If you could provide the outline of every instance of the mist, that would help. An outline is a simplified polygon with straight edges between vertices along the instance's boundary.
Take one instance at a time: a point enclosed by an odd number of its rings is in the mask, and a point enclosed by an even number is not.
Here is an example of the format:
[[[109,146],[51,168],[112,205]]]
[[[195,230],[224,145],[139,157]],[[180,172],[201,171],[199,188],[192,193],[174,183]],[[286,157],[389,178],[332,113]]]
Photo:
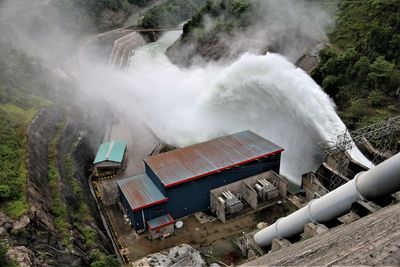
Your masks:
[[[256,23],[247,29],[239,36],[234,38],[235,42],[234,47],[238,50],[245,50],[246,46],[256,52],[272,51],[283,55],[290,61],[294,63],[303,55],[318,44],[328,42],[327,31],[334,26],[333,15],[337,1],[336,0],[328,1],[332,8],[329,14],[326,9],[322,9],[319,3],[315,1],[297,0],[271,0],[269,1],[251,1],[254,14],[251,15],[256,17]]]
[[[108,68],[100,68],[93,72],[93,77],[87,76],[89,85],[96,79],[95,93],[103,95],[112,103],[117,103],[122,116],[138,119],[137,115],[165,142],[178,146],[185,146],[219,136],[249,129],[285,148],[282,159],[281,172],[296,183],[300,183],[301,175],[317,168],[321,162],[315,157],[318,148],[317,143],[334,138],[345,131],[346,127],[336,113],[334,103],[306,73],[292,64],[283,56],[271,52],[264,55],[245,54],[232,64],[209,64],[204,67],[194,67],[182,69],[172,64],[163,52],[179,37],[180,32],[171,32],[164,35],[158,41],[139,48],[135,53],[127,70],[114,73],[112,77],[108,76],[110,72]],[[113,81],[109,89],[102,86],[111,80]],[[358,159],[364,161],[362,156]]]
[[[281,173],[299,185],[302,174],[316,169],[321,162],[315,157],[318,142],[333,138],[344,132],[345,126],[336,113],[334,103],[306,73],[290,62],[298,55],[303,38],[296,40],[296,36],[302,36],[306,33],[317,39],[325,36],[325,25],[331,23],[326,13],[306,8],[303,1],[259,1],[270,10],[274,10],[273,14],[268,13],[263,21],[256,25],[253,33],[246,32],[237,39],[233,46],[246,46],[245,40],[252,40],[248,42],[250,52],[243,54],[232,63],[210,63],[183,69],[172,64],[165,54],[166,49],[181,35],[180,31],[170,32],[162,36],[157,42],[148,44],[135,50],[129,66],[123,70],[87,61],[86,57],[80,57],[80,40],[75,32],[68,32],[51,8],[46,8],[46,14],[34,8],[29,10],[23,24],[15,22],[10,18],[9,23],[18,35],[18,47],[42,59],[47,64],[62,71],[66,79],[73,80],[78,89],[75,98],[76,103],[85,102],[83,109],[105,109],[104,102],[108,103],[107,108],[112,108],[112,116],[123,117],[126,122],[133,125],[138,121],[144,122],[162,140],[175,146],[185,146],[219,136],[249,129],[283,147]],[[257,54],[252,49],[252,43],[272,44],[282,29],[290,30],[294,28],[300,31],[290,35],[281,47],[282,55],[273,53]],[[40,25],[32,30],[21,29],[32,19],[42,16],[51,30],[44,32]],[[257,36],[257,27],[263,27],[267,35]],[[13,1],[2,3],[1,9],[5,10],[6,4],[11,5]],[[315,20],[306,16],[315,16]],[[318,22],[327,19],[326,23]]]
[[[317,53],[328,42],[327,31],[334,26],[334,15],[336,11],[337,1],[333,0],[328,2],[305,0],[269,0],[265,1],[249,0],[249,5],[243,4],[225,4],[225,8],[220,10],[217,16],[214,10],[204,14],[200,24],[188,34],[193,39],[189,41],[180,41],[176,49],[169,53],[180,58],[179,54],[183,54],[183,61],[186,65],[186,58],[190,58],[189,62],[199,65],[209,58],[198,55],[191,56],[200,50],[210,49],[212,54],[225,56],[221,59],[227,61],[248,52],[256,54],[264,54],[268,52],[278,53],[285,56],[288,60],[295,64],[303,55],[317,49]],[[216,36],[217,42],[213,38],[209,46],[202,47],[203,39],[207,39],[207,35]],[[232,16],[232,9],[244,9],[238,14]],[[223,27],[235,29],[233,34],[230,30]]]

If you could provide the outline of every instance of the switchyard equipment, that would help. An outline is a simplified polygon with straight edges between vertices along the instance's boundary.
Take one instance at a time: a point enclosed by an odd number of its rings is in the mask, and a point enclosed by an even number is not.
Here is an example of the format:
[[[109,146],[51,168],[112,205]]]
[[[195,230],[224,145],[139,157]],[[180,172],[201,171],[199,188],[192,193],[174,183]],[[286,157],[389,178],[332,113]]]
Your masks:
[[[306,223],[321,223],[329,221],[342,215],[349,211],[353,203],[363,199],[372,200],[378,197],[394,193],[400,190],[400,152],[394,156],[367,171],[357,174],[354,178],[343,185],[325,195],[320,198],[310,201],[308,205],[285,217],[279,219],[272,225],[258,232],[254,235],[254,239],[258,245],[263,246],[271,245],[272,240],[278,238],[286,238],[302,233]]]
[[[281,176],[272,171],[267,171],[220,187],[210,190],[210,204],[211,210],[221,222],[225,223],[230,218],[237,215],[238,213],[248,211],[249,206],[255,210],[259,210],[267,207],[273,205],[278,197],[286,198],[287,194],[288,182]],[[256,184],[258,184],[259,189],[259,193],[257,191]],[[260,198],[259,194],[264,197],[265,199]]]
[[[260,178],[254,186],[254,187],[256,190],[259,198],[263,200],[263,201],[268,200],[275,198],[279,196],[279,192],[278,188],[264,178]]]
[[[124,208],[133,220],[132,224],[137,231],[146,229],[146,222],[157,217],[169,213],[175,220],[197,212],[210,208],[210,190],[271,170],[279,174],[282,148],[273,143],[250,131],[244,131],[234,134],[221,137],[201,143],[152,156],[144,160],[146,172],[142,178],[146,180],[146,187],[157,188],[165,202],[161,203],[152,200],[145,204],[136,204],[142,201],[140,197],[131,198],[128,202],[129,195],[135,195],[130,188],[123,183],[118,183]],[[236,212],[241,208],[240,199],[235,196],[227,195],[225,200],[231,212]],[[155,207],[161,204],[161,208],[156,213]],[[150,192],[146,188],[143,192]],[[154,190],[149,190],[154,193]]]
[[[227,213],[232,214],[239,212],[242,210],[243,210],[243,204],[239,198],[239,196],[236,196],[232,194],[229,190],[226,190],[221,192],[221,196],[218,197],[219,201],[225,206]]]

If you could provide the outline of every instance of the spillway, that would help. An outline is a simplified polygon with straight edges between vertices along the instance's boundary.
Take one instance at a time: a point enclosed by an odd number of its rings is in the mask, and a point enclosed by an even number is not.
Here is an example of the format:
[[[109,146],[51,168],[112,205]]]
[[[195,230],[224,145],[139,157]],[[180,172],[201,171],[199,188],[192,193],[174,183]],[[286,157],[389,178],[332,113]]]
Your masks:
[[[316,144],[321,141],[331,139],[344,132],[346,128],[336,113],[334,103],[307,74],[280,55],[271,53],[264,55],[246,54],[231,64],[222,65],[214,64],[186,69],[182,69],[172,64],[165,55],[165,50],[181,35],[179,31],[166,34],[156,42],[147,45],[137,50],[130,61],[129,73],[132,79],[132,97],[139,99],[141,114],[156,134],[169,143],[177,145],[186,145],[228,133],[249,129],[284,147],[281,172],[299,185],[301,174],[315,169],[320,163],[314,158],[317,148]],[[367,161],[355,148],[352,154],[365,165]]]
[[[295,183],[300,184],[302,174],[316,169],[322,163],[315,158],[319,142],[332,139],[346,130],[345,126],[336,113],[334,104],[309,75],[282,56],[271,52],[264,55],[245,54],[230,64],[209,63],[205,65],[182,69],[171,63],[165,54],[166,49],[181,35],[180,30],[164,34],[158,41],[136,49],[129,66],[125,71],[105,69],[93,70],[86,75],[88,82],[96,94],[107,100],[118,110],[127,114],[137,114],[164,141],[173,145],[183,146],[207,140],[219,136],[249,129],[285,148],[282,158],[281,173]],[[353,152],[357,161],[368,162],[355,148]]]

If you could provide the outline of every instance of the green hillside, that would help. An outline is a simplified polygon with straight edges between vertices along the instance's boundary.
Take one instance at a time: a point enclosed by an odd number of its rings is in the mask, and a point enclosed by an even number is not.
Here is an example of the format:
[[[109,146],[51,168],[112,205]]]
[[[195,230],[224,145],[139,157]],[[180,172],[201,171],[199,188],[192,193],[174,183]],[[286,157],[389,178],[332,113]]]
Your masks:
[[[311,75],[337,103],[340,115],[347,125],[352,129],[364,126],[374,122],[400,113],[399,99],[400,77],[400,2],[395,0],[381,0],[347,1],[340,1],[336,27],[330,35],[331,45],[321,52],[321,63]]]
[[[0,209],[10,216],[16,218],[23,214],[28,208],[26,197],[26,180],[27,173],[25,160],[27,151],[26,136],[27,127],[30,123],[37,112],[40,108],[49,105],[48,101],[42,100],[49,95],[50,86],[46,77],[46,72],[38,60],[16,50],[11,48],[10,44],[0,42],[0,126],[0,156],[2,160],[2,167],[0,171]]]

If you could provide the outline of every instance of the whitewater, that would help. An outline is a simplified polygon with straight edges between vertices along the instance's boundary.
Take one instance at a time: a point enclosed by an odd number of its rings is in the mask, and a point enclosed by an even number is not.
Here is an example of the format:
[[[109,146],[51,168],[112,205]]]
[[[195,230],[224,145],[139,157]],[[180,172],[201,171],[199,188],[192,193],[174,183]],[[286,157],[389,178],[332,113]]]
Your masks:
[[[184,146],[216,137],[249,129],[286,149],[282,155],[281,173],[297,184],[301,184],[301,175],[314,170],[321,164],[316,155],[319,142],[332,139],[345,132],[346,127],[336,113],[334,104],[309,75],[278,54],[268,53],[264,55],[245,54],[230,65],[209,64],[205,66],[182,69],[171,63],[165,54],[166,49],[180,36],[181,31],[165,33],[157,42],[148,44],[136,50],[130,61],[129,68],[124,72],[119,71],[112,77],[105,75],[96,75],[96,79],[103,85],[112,80],[112,93],[108,94],[107,100],[118,104],[120,111],[129,114],[140,114],[140,118],[165,142],[178,146]],[[355,159],[368,166],[369,162],[357,149],[353,149],[352,154]]]

